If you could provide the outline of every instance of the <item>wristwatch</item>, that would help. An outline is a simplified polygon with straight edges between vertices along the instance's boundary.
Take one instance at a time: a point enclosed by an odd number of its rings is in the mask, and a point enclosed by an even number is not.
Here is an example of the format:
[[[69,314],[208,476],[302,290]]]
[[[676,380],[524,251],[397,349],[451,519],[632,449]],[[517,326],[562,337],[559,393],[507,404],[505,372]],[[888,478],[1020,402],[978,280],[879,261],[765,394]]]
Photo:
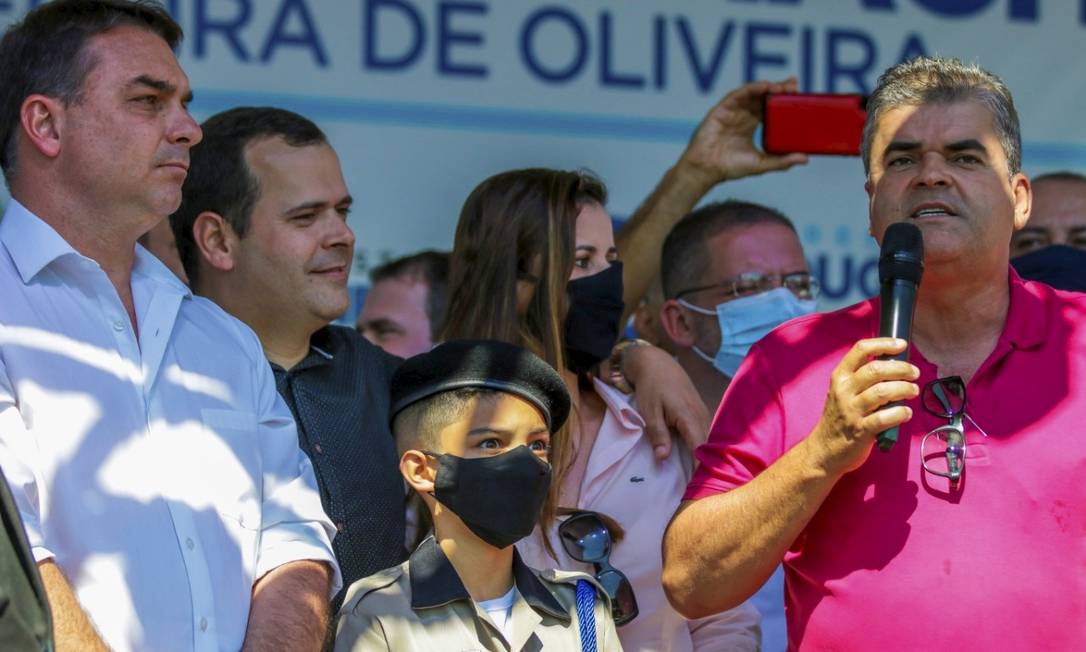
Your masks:
[[[608,362],[609,371],[608,378],[612,386],[625,394],[632,394],[634,390],[634,386],[625,375],[623,365],[625,351],[631,347],[646,346],[652,346],[652,344],[640,338],[624,338],[617,343],[613,349]]]

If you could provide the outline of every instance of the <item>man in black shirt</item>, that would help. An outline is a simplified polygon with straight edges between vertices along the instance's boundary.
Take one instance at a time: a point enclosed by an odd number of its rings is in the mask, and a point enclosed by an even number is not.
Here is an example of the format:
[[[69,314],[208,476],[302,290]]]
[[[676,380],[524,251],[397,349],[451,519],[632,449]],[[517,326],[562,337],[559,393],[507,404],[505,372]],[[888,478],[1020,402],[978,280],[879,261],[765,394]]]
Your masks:
[[[347,279],[355,238],[346,221],[352,203],[335,152],[320,129],[308,119],[285,110],[266,108],[234,108],[211,117],[202,124],[203,140],[193,151],[180,209],[170,218],[178,249],[193,291],[214,301],[256,331],[275,373],[277,386],[298,423],[300,446],[312,460],[324,508],[339,530],[333,544],[345,585],[399,563],[406,557],[404,511],[405,494],[388,417],[388,383],[400,359],[383,352],[352,329],[328,325],[348,307]],[[613,358],[638,391],[637,400],[649,423],[647,428],[661,457],[670,451],[669,426],[689,440],[703,438],[707,430],[706,412],[684,371],[665,353],[653,347],[620,347]]]
[[[205,136],[199,151],[193,150],[181,206],[171,219],[181,257],[194,292],[211,299],[255,330],[274,371],[278,389],[297,421],[300,446],[312,461],[324,509],[339,530],[332,544],[346,585],[404,560],[404,491],[388,417],[388,383],[400,360],[366,341],[352,329],[329,324],[348,308],[347,280],[355,239],[345,220],[351,205],[337,155],[317,126],[300,115],[273,108],[239,108],[215,115],[202,125]]]

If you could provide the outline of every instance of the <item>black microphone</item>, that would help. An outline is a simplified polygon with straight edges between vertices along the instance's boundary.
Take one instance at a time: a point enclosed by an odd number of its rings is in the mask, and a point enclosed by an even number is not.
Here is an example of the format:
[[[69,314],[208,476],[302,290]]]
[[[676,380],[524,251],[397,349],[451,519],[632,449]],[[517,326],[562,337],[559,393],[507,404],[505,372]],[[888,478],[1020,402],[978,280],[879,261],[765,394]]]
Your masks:
[[[884,235],[879,260],[879,273],[881,292],[880,336],[910,340],[917,291],[923,271],[923,240],[921,230],[914,224],[903,221],[889,225]],[[877,437],[878,448],[887,453],[898,439],[899,427],[895,426],[880,433]],[[909,345],[899,354],[882,358],[907,361],[909,356]]]

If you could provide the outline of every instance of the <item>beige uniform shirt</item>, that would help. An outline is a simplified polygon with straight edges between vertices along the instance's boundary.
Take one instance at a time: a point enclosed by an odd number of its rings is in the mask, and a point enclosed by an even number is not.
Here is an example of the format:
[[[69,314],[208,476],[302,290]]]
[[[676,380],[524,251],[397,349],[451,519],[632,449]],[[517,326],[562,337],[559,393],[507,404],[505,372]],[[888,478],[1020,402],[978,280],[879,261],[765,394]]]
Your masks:
[[[452,565],[431,536],[420,545],[408,561],[356,582],[350,587],[338,617],[335,652],[358,652],[380,650],[461,652],[486,650],[490,652],[563,651],[578,652],[582,651],[575,599],[576,580],[587,579],[598,589],[595,605],[596,645],[599,652],[622,650],[610,613],[610,606],[602,591],[591,577],[582,573],[555,571],[536,571],[526,566],[515,552],[513,572],[516,596],[512,609],[512,640],[507,640],[485,611],[472,600]]]

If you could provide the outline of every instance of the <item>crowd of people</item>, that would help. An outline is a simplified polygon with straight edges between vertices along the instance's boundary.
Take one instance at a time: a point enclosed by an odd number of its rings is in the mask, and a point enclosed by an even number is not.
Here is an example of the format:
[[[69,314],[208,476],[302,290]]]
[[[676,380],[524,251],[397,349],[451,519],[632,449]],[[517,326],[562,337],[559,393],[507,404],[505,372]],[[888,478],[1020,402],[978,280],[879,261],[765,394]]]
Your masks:
[[[818,312],[819,288],[791,219],[772,207],[737,199],[701,202],[718,185],[807,163],[805,154],[769,155],[753,144],[766,94],[797,91],[796,81],[745,83],[711,107],[679,158],[617,234],[608,211],[605,181],[584,170],[516,169],[481,180],[461,207],[450,252],[424,251],[376,267],[356,327],[342,326],[355,239],[346,215],[366,200],[351,197],[335,150],[318,124],[276,107],[237,107],[197,123],[189,113],[190,84],[175,55],[182,30],[161,6],[140,0],[56,0],[33,9],[0,39],[0,165],[12,197],[0,222],[0,644],[4,650],[616,650],[1079,649],[1086,647],[1085,504],[1086,447],[1074,435],[1086,409],[1086,178],[1071,171],[1026,177],[1012,92],[995,74],[953,59],[923,56],[887,69],[869,100],[862,151],[871,235],[880,243],[891,224],[914,222],[923,234],[924,265],[910,341],[880,336],[878,297],[832,312]],[[901,440],[887,452],[872,450],[877,433],[898,426]],[[618,337],[629,321],[638,338]]]

